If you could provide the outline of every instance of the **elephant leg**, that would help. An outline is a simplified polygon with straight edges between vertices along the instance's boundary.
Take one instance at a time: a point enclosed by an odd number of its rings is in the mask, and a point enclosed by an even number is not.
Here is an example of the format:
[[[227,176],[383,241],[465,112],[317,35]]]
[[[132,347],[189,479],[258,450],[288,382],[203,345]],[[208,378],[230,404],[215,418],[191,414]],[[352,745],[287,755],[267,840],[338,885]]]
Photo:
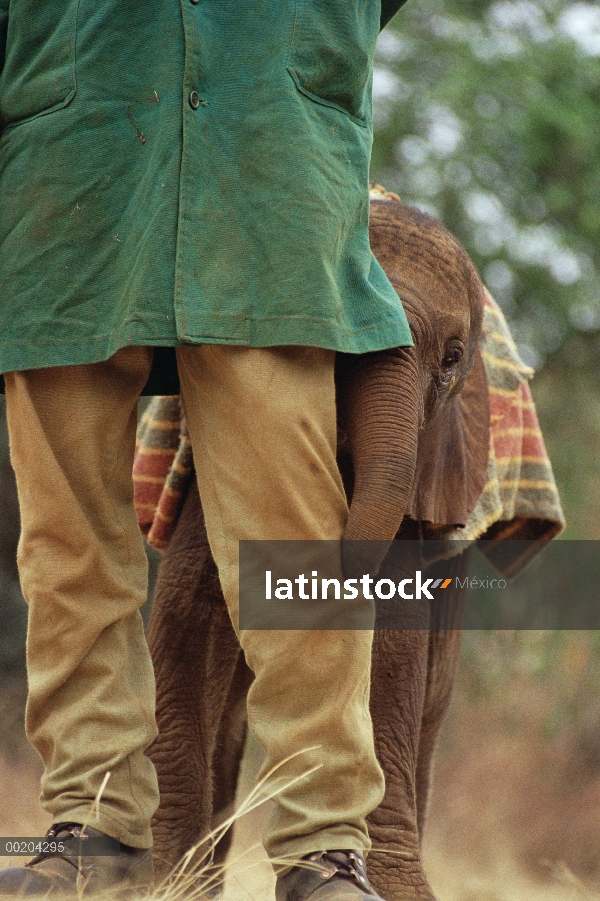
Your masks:
[[[379,807],[370,814],[368,821],[373,847],[368,857],[368,872],[374,887],[386,901],[435,901],[421,864],[416,799],[416,777],[423,708],[426,693],[429,647],[429,633],[424,630],[376,631],[374,638],[370,704],[378,759],[385,773],[386,785],[385,795]]]
[[[219,727],[213,758],[213,775],[214,779],[213,802],[213,828],[217,827],[233,813],[236,791],[247,731],[247,694],[254,675],[247,665],[244,656],[240,654]],[[218,865],[223,864],[232,842],[233,830],[229,829],[215,848],[214,862]]]
[[[433,756],[441,726],[449,705],[459,663],[462,633],[461,629],[464,607],[465,588],[456,588],[456,577],[464,586],[468,570],[470,553],[467,551],[452,560],[441,563],[432,568],[437,577],[452,577],[453,584],[444,595],[434,602],[435,606],[432,612],[432,624],[439,627],[429,632],[429,645],[427,678],[416,774],[417,816],[419,835],[422,844],[430,792]]]
[[[429,800],[432,777],[432,762],[440,729],[449,704],[460,655],[461,638],[462,634],[460,630],[432,631],[430,637],[428,680],[419,747],[416,778],[417,820],[420,843],[423,839]],[[441,670],[437,662],[439,659],[445,661]]]
[[[148,636],[156,676],[158,737],[147,751],[157,770],[161,801],[153,822],[155,867],[158,877],[165,877],[186,851],[210,831],[213,817],[213,765],[217,735],[241,651],[222,596],[217,573],[208,545],[197,487],[194,483],[186,499],[179,522],[162,561],[157,582]]]

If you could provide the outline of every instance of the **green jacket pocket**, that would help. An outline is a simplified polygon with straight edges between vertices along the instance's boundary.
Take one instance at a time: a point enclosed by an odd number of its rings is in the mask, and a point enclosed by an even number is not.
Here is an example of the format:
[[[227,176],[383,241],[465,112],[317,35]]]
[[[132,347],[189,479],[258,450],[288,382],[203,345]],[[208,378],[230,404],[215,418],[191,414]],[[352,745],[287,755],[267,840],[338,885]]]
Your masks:
[[[298,90],[316,102],[338,109],[359,125],[368,126],[371,118],[371,94],[373,59],[380,22],[380,3],[373,0],[296,0],[295,20],[288,63],[288,70]]]
[[[4,64],[0,78],[0,111],[3,122],[8,126],[67,105],[76,94],[75,48],[79,0],[10,0]]]

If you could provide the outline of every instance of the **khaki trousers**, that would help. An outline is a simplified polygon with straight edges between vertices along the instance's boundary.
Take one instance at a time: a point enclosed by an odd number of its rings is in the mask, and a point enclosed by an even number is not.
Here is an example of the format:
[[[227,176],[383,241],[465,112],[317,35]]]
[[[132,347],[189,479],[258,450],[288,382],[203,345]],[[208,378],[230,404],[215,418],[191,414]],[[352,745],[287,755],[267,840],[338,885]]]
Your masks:
[[[153,673],[139,610],[147,594],[147,566],[133,504],[132,466],[135,443],[137,399],[151,369],[151,348],[125,348],[104,363],[5,374],[11,457],[17,478],[22,525],[18,559],[23,592],[29,606],[27,653],[29,694],[26,717],[27,736],[44,760],[41,801],[56,822],[85,820],[107,770],[110,775],[94,826],[132,846],[151,846],[150,819],[158,804],[156,775],[144,751],[155,736]],[[177,348],[183,403],[190,432],[208,535],[233,623],[237,629],[239,539],[339,539],[348,511],[335,456],[334,352],[315,348],[250,348],[204,345]],[[255,678],[248,700],[249,726],[266,753],[265,771],[301,751],[278,772],[290,785],[280,793],[263,841],[272,858],[295,857],[320,849],[369,848],[365,817],[383,798],[383,775],[375,757],[368,701],[372,633],[367,631],[244,631],[239,638]]]

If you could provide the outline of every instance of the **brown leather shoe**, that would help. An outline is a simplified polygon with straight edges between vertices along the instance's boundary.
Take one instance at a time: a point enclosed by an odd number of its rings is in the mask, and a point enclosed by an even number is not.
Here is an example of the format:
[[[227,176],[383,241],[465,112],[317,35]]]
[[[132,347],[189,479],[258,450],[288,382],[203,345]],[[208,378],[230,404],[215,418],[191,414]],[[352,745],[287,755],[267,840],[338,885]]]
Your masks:
[[[363,857],[356,851],[339,850],[313,853],[303,857],[308,866],[295,866],[283,876],[278,877],[276,885],[276,901],[343,901],[382,901],[370,885],[367,876]]]
[[[107,839],[106,835],[88,826],[83,833],[81,824],[63,823],[51,827],[45,835],[48,842],[60,842],[64,848],[58,856],[40,854],[24,866],[7,868],[0,871],[0,898],[23,899],[37,898],[66,900],[78,897],[78,883],[82,891],[82,897],[86,898],[104,891],[110,891],[110,897],[116,899],[121,897],[131,899],[133,890],[142,893],[153,888],[153,870],[150,850],[134,848],[121,844],[119,854],[109,856],[85,855],[85,843],[87,839]]]

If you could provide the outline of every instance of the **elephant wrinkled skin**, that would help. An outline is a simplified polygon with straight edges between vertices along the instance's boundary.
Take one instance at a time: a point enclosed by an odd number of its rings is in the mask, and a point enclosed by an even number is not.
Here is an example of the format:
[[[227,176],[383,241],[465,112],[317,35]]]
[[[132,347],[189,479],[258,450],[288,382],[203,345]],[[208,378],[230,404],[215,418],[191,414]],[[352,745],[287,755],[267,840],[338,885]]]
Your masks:
[[[454,237],[431,217],[393,200],[371,202],[371,245],[404,304],[416,346],[337,360],[339,463],[351,506],[345,537],[351,539],[434,538],[443,527],[464,525],[485,483],[489,434],[489,397],[480,351],[484,290],[475,268]],[[232,803],[245,735],[245,698],[251,679],[227,613],[206,536],[196,485],[190,490],[159,572],[148,637],[156,671],[158,736],[149,753],[158,771],[162,802],[153,823],[157,871],[165,873]],[[437,630],[378,631],[374,640],[371,705],[377,753],[386,777],[386,796],[368,820],[374,847],[367,860],[373,885],[387,901],[434,900],[420,862],[420,845],[425,823],[433,750],[455,678],[460,647],[461,591],[450,589],[439,614],[448,628]],[[430,568],[426,575],[460,576],[467,570],[467,553]]]

